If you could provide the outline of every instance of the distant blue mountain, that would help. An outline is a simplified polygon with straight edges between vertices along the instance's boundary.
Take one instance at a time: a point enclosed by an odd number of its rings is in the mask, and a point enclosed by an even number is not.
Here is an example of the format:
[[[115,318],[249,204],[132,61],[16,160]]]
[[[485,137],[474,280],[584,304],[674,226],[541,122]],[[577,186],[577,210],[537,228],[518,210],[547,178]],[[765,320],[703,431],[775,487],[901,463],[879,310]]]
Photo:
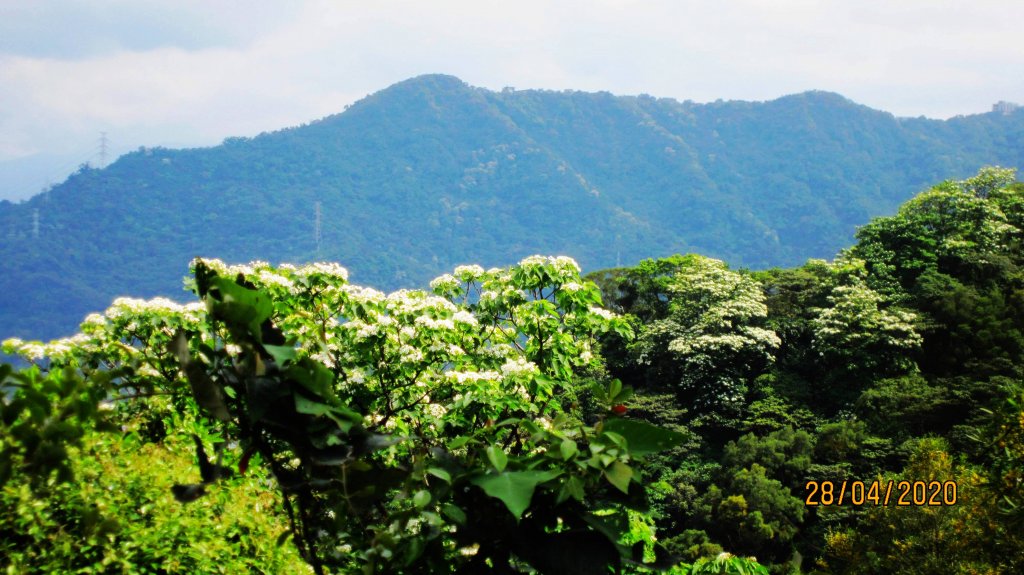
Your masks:
[[[735,101],[700,104],[645,96],[625,97],[604,93],[483,90],[449,76],[433,75],[409,79],[363,99],[339,115],[252,138],[230,138],[219,146],[202,149],[139,149],[102,170],[84,168],[50,191],[20,203],[0,202],[0,336],[44,338],[72,333],[84,314],[105,308],[116,295],[187,297],[180,284],[192,256],[205,255],[231,261],[339,261],[352,271],[352,281],[385,289],[419,285],[461,263],[504,265],[534,253],[569,254],[590,271],[679,252],[698,252],[752,268],[793,265],[811,257],[829,257],[851,242],[854,229],[876,215],[888,214],[916,192],[942,179],[971,176],[983,165],[1024,166],[1024,110],[938,120],[897,118],[825,92],[808,92],[761,103]],[[317,203],[321,214],[319,250],[314,233]]]

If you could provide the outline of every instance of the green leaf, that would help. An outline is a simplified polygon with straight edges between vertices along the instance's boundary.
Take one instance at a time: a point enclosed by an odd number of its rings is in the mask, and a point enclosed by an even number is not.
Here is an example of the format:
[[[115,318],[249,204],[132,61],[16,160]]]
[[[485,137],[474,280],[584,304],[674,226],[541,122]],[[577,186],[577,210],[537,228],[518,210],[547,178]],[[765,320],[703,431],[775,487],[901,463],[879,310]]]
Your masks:
[[[279,366],[284,364],[289,361],[294,360],[296,356],[296,350],[291,346],[277,346],[264,344],[264,349],[272,356],[274,360]]]
[[[445,481],[451,484],[451,476],[449,472],[441,468],[432,467],[427,470],[428,473]]]
[[[578,448],[575,441],[569,439],[565,439],[561,442],[560,449],[561,455],[564,460],[569,460],[578,452]]]
[[[461,525],[465,524],[467,517],[464,511],[460,508],[450,503],[446,503],[441,508],[441,512],[447,517],[456,523]]]
[[[484,490],[489,496],[502,500],[513,515],[519,520],[529,505],[536,486],[559,476],[562,472],[556,471],[520,471],[516,472],[506,472],[495,475],[484,475],[473,478],[469,481]]]
[[[613,379],[609,384],[607,395],[608,401],[613,402],[616,400],[619,394],[622,390],[622,382],[618,379]]]
[[[619,392],[612,400],[612,403],[621,404],[625,403],[631,399],[634,395],[634,391],[632,387],[628,386],[624,386]]]
[[[430,503],[431,499],[431,495],[429,491],[425,490],[420,490],[414,494],[413,499],[413,503],[418,507],[422,509]]]
[[[316,362],[310,361],[303,361],[299,364],[291,366],[286,372],[286,376],[314,394],[325,399],[333,397],[333,389],[334,375],[328,368]]]
[[[215,315],[229,324],[246,326],[251,334],[258,336],[261,332],[260,327],[263,322],[271,317],[273,310],[273,305],[269,296],[261,291],[248,288],[237,284],[234,280],[223,277],[215,277],[210,281],[211,287],[218,293],[211,293],[215,300],[213,311]]]
[[[352,415],[359,416],[353,412],[319,402],[308,398],[300,393],[294,394],[295,409],[299,413],[316,416],[324,416],[329,418],[334,421],[344,433],[350,431],[354,423]]]
[[[637,420],[617,418],[611,418],[604,422],[604,431],[615,433],[626,439],[628,446],[629,453],[634,456],[642,456],[670,449],[683,444],[687,437],[680,433]]]
[[[507,464],[507,456],[501,447],[496,445],[491,445],[486,448],[486,453],[489,460],[498,472],[503,472]]]
[[[454,450],[464,446],[471,440],[471,436],[460,436],[455,438],[448,442],[447,446],[450,450]]]
[[[605,469],[604,473],[609,482],[624,493],[628,493],[628,487],[633,475],[633,469],[620,461],[615,461],[609,468]]]
[[[563,484],[557,499],[558,503],[561,503],[571,497],[576,500],[582,502],[584,497],[584,486],[582,481],[578,476],[572,475]]]

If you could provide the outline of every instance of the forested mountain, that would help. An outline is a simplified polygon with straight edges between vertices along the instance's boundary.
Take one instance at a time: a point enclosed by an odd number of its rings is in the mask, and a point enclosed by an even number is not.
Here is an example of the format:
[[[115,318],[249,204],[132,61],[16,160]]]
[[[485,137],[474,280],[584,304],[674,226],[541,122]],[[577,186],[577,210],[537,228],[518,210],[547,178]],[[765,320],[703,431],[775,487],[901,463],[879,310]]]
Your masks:
[[[763,103],[721,102],[702,104],[643,96],[619,97],[604,93],[503,90],[499,93],[472,87],[455,78],[435,75],[413,78],[365,98],[342,113],[302,126],[249,138],[231,138],[213,149],[141,149],[102,169],[84,168],[53,189],[22,203],[0,202],[0,335],[45,338],[71,332],[86,312],[105,308],[116,294],[184,296],[179,287],[191,257],[202,255],[233,261],[340,261],[352,271],[354,281],[386,288],[418,285],[461,262],[504,265],[533,253],[564,253],[575,257],[588,270],[677,253],[697,252],[753,268],[798,264],[809,257],[828,257],[851,242],[855,228],[873,216],[892,213],[898,204],[936,180],[968,176],[985,164],[1024,166],[1024,111],[936,120],[896,118],[829,93],[810,92]],[[318,203],[321,235],[318,249],[314,231]]]

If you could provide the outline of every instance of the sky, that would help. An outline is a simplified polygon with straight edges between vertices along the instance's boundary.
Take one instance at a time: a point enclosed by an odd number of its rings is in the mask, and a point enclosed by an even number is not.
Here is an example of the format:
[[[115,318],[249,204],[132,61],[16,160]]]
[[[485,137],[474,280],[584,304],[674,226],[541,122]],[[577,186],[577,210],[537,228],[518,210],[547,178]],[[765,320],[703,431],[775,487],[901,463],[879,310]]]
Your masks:
[[[109,161],[141,146],[191,147],[217,145],[226,137],[256,135],[342,112],[347,105],[401,80],[427,73],[453,74],[471,85],[494,89],[568,89],[657,96],[702,102],[720,99],[761,101],[812,89],[835,91],[859,103],[901,116],[941,118],[987,112],[996,101],[1024,102],[1024,45],[1019,41],[1024,7],[1022,0],[523,0],[514,2],[483,0],[289,0],[0,0],[0,199],[23,199],[62,179],[84,162],[99,165],[102,133]]]

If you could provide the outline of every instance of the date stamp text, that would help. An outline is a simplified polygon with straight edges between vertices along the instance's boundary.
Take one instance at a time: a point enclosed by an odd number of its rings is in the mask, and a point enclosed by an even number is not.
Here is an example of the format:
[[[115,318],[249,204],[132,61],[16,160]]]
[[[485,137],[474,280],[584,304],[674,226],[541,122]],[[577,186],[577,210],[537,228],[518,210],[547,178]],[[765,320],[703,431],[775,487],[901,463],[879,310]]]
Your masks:
[[[954,481],[941,482],[937,481],[831,481],[808,481],[805,486],[805,506],[841,506],[845,505],[860,506],[866,505],[883,506],[951,506],[957,504],[958,492],[958,484]]]

